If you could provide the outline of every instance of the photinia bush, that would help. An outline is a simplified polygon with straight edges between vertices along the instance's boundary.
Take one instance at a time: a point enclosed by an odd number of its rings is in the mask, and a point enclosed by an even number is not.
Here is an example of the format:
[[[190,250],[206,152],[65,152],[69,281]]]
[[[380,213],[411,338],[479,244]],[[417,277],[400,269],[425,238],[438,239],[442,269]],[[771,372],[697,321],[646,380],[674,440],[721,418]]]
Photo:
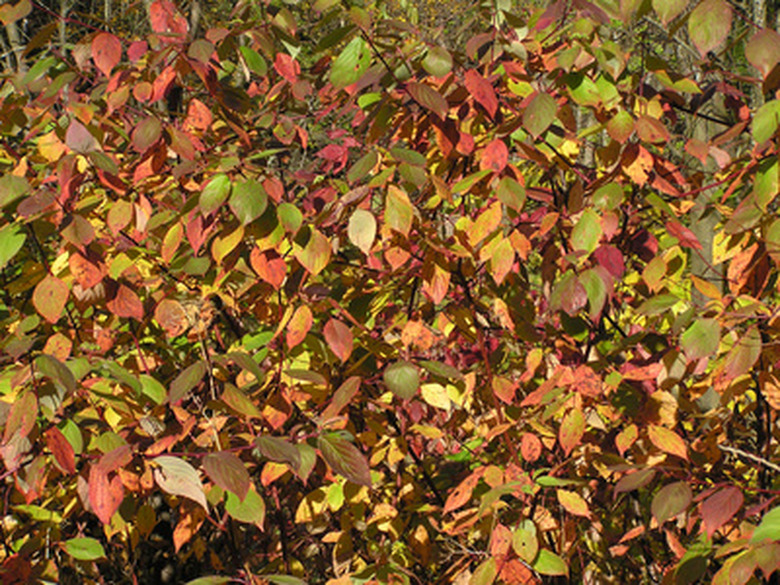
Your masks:
[[[92,31],[68,48],[35,36],[29,66],[1,77],[0,265],[2,269],[0,407],[3,506],[1,582],[450,583],[636,582],[745,584],[776,579],[780,564],[779,480],[780,322],[778,318],[780,58],[777,32],[757,25],[727,2],[549,2],[545,8],[519,10],[504,2],[483,9],[486,26],[455,50],[435,43],[407,22],[382,18],[378,8],[320,0],[309,6],[243,1],[201,35],[190,35],[188,20],[170,0],[153,0],[147,7],[148,32]],[[0,11],[8,26],[28,16],[32,4],[23,0]]]

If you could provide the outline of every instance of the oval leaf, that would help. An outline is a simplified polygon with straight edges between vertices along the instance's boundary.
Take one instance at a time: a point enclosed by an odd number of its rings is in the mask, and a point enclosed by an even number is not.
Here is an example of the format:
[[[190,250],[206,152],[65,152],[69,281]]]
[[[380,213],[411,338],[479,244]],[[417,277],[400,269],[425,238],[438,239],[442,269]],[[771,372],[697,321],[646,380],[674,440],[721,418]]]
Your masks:
[[[335,434],[323,434],[318,437],[318,446],[323,458],[333,470],[355,484],[371,487],[370,469],[367,460],[357,447],[349,441]]]
[[[209,478],[217,485],[228,491],[237,495],[242,502],[245,498],[250,488],[251,480],[249,474],[243,462],[235,454],[225,451],[207,454],[203,461],[203,468]]]
[[[188,498],[199,504],[208,512],[208,505],[203,487],[197,470],[181,458],[170,456],[160,456],[152,460],[157,466],[154,470],[154,478],[160,489],[169,494]]]

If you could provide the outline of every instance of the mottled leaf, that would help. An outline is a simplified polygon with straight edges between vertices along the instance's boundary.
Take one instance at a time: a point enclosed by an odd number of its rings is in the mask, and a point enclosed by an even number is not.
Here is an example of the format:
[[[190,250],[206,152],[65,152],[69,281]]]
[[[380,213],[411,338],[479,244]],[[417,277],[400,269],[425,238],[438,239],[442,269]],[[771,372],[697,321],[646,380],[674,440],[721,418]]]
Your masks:
[[[210,453],[203,458],[203,468],[207,475],[214,483],[227,491],[232,492],[238,496],[240,500],[244,500],[250,487],[251,481],[249,474],[244,463],[233,453],[226,451],[218,451],[220,452]]]
[[[346,439],[336,434],[327,433],[319,436],[317,443],[323,458],[333,470],[355,484],[371,487],[371,478],[369,465],[365,457],[355,445]]]

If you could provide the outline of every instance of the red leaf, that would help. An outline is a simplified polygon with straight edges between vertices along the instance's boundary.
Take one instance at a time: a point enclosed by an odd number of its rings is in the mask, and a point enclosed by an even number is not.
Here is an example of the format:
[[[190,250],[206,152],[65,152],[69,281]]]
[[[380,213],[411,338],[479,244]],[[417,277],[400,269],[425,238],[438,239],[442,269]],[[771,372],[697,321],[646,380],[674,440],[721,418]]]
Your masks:
[[[476,71],[472,69],[465,72],[465,85],[467,89],[476,102],[480,104],[487,112],[492,119],[495,115],[498,108],[498,101],[493,86]]]
[[[614,246],[605,244],[601,246],[594,251],[593,256],[599,265],[603,266],[608,272],[617,278],[622,276],[625,270],[625,264],[623,256],[619,249]]]
[[[449,107],[445,98],[434,89],[426,84],[422,83],[411,82],[407,84],[406,89],[415,101],[436,115],[442,120],[446,118]]]
[[[177,10],[174,4],[168,0],[155,0],[149,7],[149,17],[151,26],[154,32],[159,34],[164,35],[164,39],[173,36],[183,36],[187,34],[188,28],[187,21]]]
[[[331,349],[342,362],[346,362],[349,358],[353,349],[353,336],[349,327],[340,321],[331,318],[325,326],[323,331],[325,339]]]
[[[121,44],[118,38],[111,33],[102,32],[95,36],[91,45],[93,61],[98,69],[106,75],[106,77],[110,77],[112,69],[120,62],[122,50]]]
[[[291,84],[297,82],[300,71],[300,66],[298,62],[288,54],[279,52],[276,56],[274,63],[274,68],[278,74]]]
[[[208,476],[215,484],[224,489],[234,493],[243,501],[250,487],[251,479],[244,463],[235,454],[225,451],[207,454],[203,461],[203,468]]]
[[[503,140],[495,139],[485,147],[480,162],[480,170],[491,169],[496,173],[503,171],[507,164],[509,155],[508,149]]]
[[[703,528],[707,533],[708,538],[712,539],[714,533],[731,519],[741,507],[744,501],[742,491],[735,487],[732,486],[719,490],[701,503],[701,512]]]
[[[674,221],[668,221],[666,224],[666,228],[671,235],[679,240],[680,245],[698,250],[702,250],[702,246],[695,234],[689,229],[678,222]]]
[[[137,295],[128,287],[120,284],[114,296],[107,303],[107,308],[118,317],[129,318],[134,318],[139,321],[143,320],[144,313],[143,306]]]
[[[188,108],[188,112],[186,121],[189,125],[198,130],[206,130],[210,127],[213,118],[210,109],[198,99],[192,99],[189,103]]]
[[[52,453],[56,462],[65,473],[72,474],[76,473],[74,449],[62,433],[57,427],[50,427],[44,434],[47,447]]]
[[[84,154],[98,150],[98,144],[95,138],[84,125],[74,118],[70,123],[66,132],[65,138],[65,142],[68,147],[75,152],[80,154]]]
[[[67,301],[69,292],[67,285],[56,277],[48,275],[34,288],[32,300],[35,307],[39,314],[52,324],[58,321]]]
[[[353,483],[370,487],[372,483],[369,465],[365,457],[355,445],[346,439],[336,434],[323,434],[318,437],[318,446],[323,458],[332,469]]]
[[[118,509],[124,497],[124,488],[119,477],[115,475],[112,480],[109,480],[109,474],[99,464],[91,466],[89,477],[89,502],[93,511],[104,524],[109,524],[113,515]]]

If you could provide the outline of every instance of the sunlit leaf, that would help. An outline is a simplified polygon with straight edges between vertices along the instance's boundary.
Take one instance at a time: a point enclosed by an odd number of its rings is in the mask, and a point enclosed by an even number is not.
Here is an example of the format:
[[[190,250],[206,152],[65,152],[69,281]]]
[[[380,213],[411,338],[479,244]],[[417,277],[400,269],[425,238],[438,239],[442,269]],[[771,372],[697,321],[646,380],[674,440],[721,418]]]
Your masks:
[[[88,537],[79,537],[64,541],[62,545],[65,552],[74,559],[81,561],[94,561],[100,559],[106,558],[106,553],[101,543],[94,538]]]
[[[154,472],[154,478],[158,486],[165,492],[172,495],[185,497],[198,503],[208,512],[208,505],[203,487],[197,470],[181,458],[170,456],[159,456],[152,460],[155,465]]]

